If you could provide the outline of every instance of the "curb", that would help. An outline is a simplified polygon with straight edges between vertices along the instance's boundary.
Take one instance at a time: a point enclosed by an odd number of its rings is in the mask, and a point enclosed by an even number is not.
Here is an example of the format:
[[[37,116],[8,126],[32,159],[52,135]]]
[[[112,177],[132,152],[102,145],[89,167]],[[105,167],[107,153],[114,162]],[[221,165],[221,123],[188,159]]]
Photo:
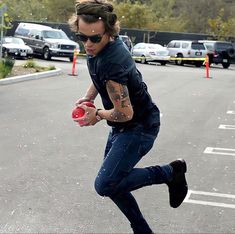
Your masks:
[[[0,79],[0,85],[5,85],[15,83],[31,80],[42,79],[40,78],[45,78],[62,74],[62,70],[60,68],[58,69],[57,69],[49,71],[41,72],[25,75],[12,77],[8,78]]]

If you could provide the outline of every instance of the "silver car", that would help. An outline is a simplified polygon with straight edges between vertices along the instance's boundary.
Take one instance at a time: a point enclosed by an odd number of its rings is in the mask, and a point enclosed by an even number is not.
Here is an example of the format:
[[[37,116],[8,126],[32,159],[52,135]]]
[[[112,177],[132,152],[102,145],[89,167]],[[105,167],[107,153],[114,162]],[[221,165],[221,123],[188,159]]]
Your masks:
[[[166,64],[169,60],[170,59],[169,52],[167,49],[159,44],[143,43],[139,43],[134,46],[132,51],[133,59],[137,62],[141,62],[142,64],[150,62],[157,62],[161,64],[162,65],[166,65]]]
[[[2,42],[2,53],[3,57],[22,58],[28,58],[32,57],[33,53],[33,49],[26,45],[25,45],[24,41],[20,38],[12,37],[3,37]]]

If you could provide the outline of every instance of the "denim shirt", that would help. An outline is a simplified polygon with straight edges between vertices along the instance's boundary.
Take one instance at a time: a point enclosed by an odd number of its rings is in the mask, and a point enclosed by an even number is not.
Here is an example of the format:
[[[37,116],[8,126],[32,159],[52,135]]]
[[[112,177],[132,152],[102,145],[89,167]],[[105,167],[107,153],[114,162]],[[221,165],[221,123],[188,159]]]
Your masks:
[[[130,53],[121,40],[118,37],[117,39],[108,43],[102,50],[99,54],[94,57],[88,57],[88,60],[87,60],[89,72],[93,83],[101,97],[103,105],[106,110],[112,109],[113,105],[109,97],[108,93],[106,89],[106,82],[110,80],[114,81],[123,85],[126,85],[128,89],[130,99],[134,112],[133,118],[129,121],[120,123],[116,122],[107,121],[108,125],[118,128],[130,128],[134,126],[141,125],[147,130],[155,126],[159,126],[160,124],[159,110],[155,103],[153,102],[146,85],[143,81],[141,73],[137,69],[134,61],[132,58]]]

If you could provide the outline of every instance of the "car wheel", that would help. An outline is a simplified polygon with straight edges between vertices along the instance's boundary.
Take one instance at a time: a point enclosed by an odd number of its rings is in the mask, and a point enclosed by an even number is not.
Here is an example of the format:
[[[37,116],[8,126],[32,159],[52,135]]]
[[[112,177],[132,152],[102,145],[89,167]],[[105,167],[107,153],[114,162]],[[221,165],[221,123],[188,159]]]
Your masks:
[[[196,62],[195,65],[197,67],[201,67],[203,64],[203,62],[199,61],[200,62]]]
[[[166,65],[167,62],[161,62],[159,63],[163,66]]]
[[[227,54],[228,52],[229,57],[231,58],[235,56],[235,50],[233,48],[229,48],[231,49],[228,49]]]
[[[184,66],[182,65],[184,65],[184,61],[182,60],[175,60],[175,64],[178,65]],[[178,54],[177,57],[178,58],[183,58],[183,55],[182,54]]]
[[[73,57],[69,57],[70,62],[73,62]]]
[[[141,64],[146,64],[147,63],[146,58],[144,55],[142,55],[140,60]]]
[[[50,52],[48,47],[45,47],[43,51],[43,58],[46,60],[50,60],[51,58]]]
[[[227,69],[230,65],[229,61],[228,63],[222,63],[223,68]]]

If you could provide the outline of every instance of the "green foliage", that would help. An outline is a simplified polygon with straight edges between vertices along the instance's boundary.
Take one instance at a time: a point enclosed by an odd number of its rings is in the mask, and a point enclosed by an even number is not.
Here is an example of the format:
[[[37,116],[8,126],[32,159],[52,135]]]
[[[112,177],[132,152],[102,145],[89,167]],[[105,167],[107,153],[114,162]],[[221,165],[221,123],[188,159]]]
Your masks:
[[[43,67],[36,64],[36,62],[32,60],[28,60],[24,65],[23,63],[23,67],[27,69],[28,68],[34,68],[36,72],[48,71],[49,70],[54,70],[56,69],[54,65],[51,65],[47,67]]]
[[[48,68],[48,70],[55,70],[56,69],[54,65],[50,65]]]
[[[143,28],[147,28],[147,26],[149,23],[154,21],[154,16],[152,13],[152,12],[148,6],[144,4],[137,3],[131,4],[130,1],[126,1],[128,2],[125,2],[115,5],[115,9],[119,19],[121,23],[121,26],[127,28],[136,28],[140,29]]]
[[[0,63],[0,79],[4,78],[11,72],[15,62],[13,59],[6,58],[8,59],[2,59]]]
[[[227,20],[223,20],[224,14],[225,12],[223,8],[221,9],[220,9],[219,13],[216,17],[212,19],[208,19],[208,23],[210,27],[209,26],[208,33],[209,33],[213,35],[215,37],[220,40],[225,40],[225,37],[231,34],[235,27],[235,18]]]
[[[24,65],[23,63],[23,67],[26,68],[33,68],[37,67],[36,63],[32,60],[28,60]]]

